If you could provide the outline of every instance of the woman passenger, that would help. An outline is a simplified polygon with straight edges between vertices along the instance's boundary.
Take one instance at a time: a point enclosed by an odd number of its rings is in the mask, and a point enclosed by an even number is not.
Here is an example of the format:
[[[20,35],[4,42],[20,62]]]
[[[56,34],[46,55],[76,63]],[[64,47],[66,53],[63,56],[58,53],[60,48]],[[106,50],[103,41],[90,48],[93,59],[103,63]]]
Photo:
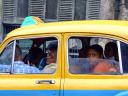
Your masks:
[[[91,72],[96,73],[105,73],[112,72],[116,72],[116,68],[112,67],[111,64],[108,63],[107,60],[103,60],[103,49],[100,45],[96,44],[91,46],[90,46],[87,53],[87,57],[89,61],[89,62],[91,65]]]

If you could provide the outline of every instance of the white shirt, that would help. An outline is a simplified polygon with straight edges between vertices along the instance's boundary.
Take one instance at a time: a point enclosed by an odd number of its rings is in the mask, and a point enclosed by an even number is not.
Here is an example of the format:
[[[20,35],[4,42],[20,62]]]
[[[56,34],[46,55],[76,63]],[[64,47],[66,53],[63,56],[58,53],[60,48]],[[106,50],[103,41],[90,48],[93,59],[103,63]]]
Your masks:
[[[57,65],[56,63],[53,63],[46,65],[42,71],[42,73],[54,73],[56,71]]]

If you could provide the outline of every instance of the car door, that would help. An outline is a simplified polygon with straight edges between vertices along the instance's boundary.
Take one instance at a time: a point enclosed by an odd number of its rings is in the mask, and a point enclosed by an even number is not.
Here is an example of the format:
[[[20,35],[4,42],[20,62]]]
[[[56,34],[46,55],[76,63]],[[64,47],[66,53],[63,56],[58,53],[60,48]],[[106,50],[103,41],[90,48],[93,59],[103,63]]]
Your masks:
[[[98,35],[94,33],[93,34],[89,33],[81,33],[77,34],[73,33],[67,33],[69,34],[65,34],[65,42],[67,42],[65,48],[65,59],[68,61],[65,61],[65,75],[64,92],[64,96],[68,96],[72,95],[77,96],[127,96],[128,94],[128,77],[127,73],[128,68],[127,64],[128,64],[126,59],[128,55],[127,50],[128,52],[127,45],[128,44],[120,42],[120,38],[116,39],[118,38],[115,36],[108,35],[98,34]],[[97,44],[101,45],[105,50],[105,45],[110,42],[112,42],[116,44],[117,45],[117,49],[114,49],[118,51],[118,56],[117,65],[115,64],[111,66],[118,66],[117,69],[118,70],[119,68],[119,71],[115,71],[118,73],[111,73],[112,71],[109,73],[92,73],[92,71],[87,71],[90,70],[97,65],[90,67],[87,62],[88,59],[86,59],[88,55],[86,48],[87,48],[93,45]],[[113,62],[112,58],[110,59],[105,59],[107,57],[103,57],[106,62],[107,60],[112,63]],[[74,67],[75,63],[77,65]],[[88,69],[86,72],[85,69]],[[116,60],[115,58],[114,63]],[[107,52],[110,53],[110,52],[111,51]],[[85,65],[86,63],[86,67]]]
[[[61,35],[59,34],[54,34],[54,36],[52,35],[47,34],[43,34],[43,36],[41,37],[40,35],[39,38],[36,34],[36,37],[25,36],[25,39],[22,35],[22,38],[19,39],[19,37],[15,37],[15,39],[11,41],[7,41],[10,42],[7,44],[2,52],[1,54],[0,52],[0,92],[1,96],[59,96],[60,94],[59,90],[60,92],[61,74]],[[24,47],[20,49],[22,49],[22,55],[25,55],[27,51],[26,49],[31,47],[32,46],[28,46],[32,42],[28,42],[34,38],[39,42],[42,40],[47,39],[44,41],[49,40],[50,40],[55,37],[58,42],[57,54],[56,65],[57,63],[56,71],[52,73],[36,73],[37,72],[29,73],[20,73],[21,71],[18,73],[14,73],[15,67],[14,68],[15,57],[16,51],[15,53],[16,47],[16,46],[18,43],[20,47]],[[41,38],[43,38],[45,39],[41,39]],[[45,37],[46,35],[46,39]],[[28,39],[29,37],[29,41]],[[42,72],[42,70],[40,71]]]

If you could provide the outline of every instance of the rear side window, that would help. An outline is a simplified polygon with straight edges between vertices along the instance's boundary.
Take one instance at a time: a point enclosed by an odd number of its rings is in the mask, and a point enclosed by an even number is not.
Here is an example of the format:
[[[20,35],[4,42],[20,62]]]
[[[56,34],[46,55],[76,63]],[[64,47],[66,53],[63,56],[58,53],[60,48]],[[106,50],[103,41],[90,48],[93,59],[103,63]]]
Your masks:
[[[68,47],[68,58],[69,68],[69,72],[73,74],[119,74],[122,69],[121,69],[120,65],[119,50],[121,50],[117,47],[120,46],[118,42],[117,44],[118,41],[110,39],[103,38],[97,37],[70,37],[68,41],[69,46]],[[80,41],[78,44],[76,44],[77,42],[71,42],[73,38],[74,41],[76,39]],[[75,45],[71,47],[72,46],[69,44]],[[79,47],[80,45],[81,47],[81,48]]]

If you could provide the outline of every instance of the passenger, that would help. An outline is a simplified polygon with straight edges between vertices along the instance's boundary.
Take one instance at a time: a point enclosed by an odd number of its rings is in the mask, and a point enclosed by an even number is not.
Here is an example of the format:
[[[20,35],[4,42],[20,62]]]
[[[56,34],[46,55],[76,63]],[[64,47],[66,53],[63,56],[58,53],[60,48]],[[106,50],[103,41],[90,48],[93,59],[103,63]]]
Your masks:
[[[88,58],[90,63],[93,64],[95,64],[95,62],[101,60],[99,59],[103,59],[103,49],[100,45],[96,44],[91,46],[90,46],[87,51],[87,58]]]
[[[29,51],[29,53],[25,56],[23,61],[27,64],[31,66],[33,66],[38,67],[39,65],[39,63],[42,57],[43,59],[44,55],[44,54],[41,48],[36,47],[32,47]]]
[[[43,68],[42,72],[45,73],[54,73],[56,70],[57,66],[56,62],[57,56],[57,41],[53,41],[55,42],[51,42],[48,47],[48,52],[49,50],[46,60],[47,58],[46,63],[47,65]]]
[[[15,57],[14,66],[14,70],[13,68],[14,73],[41,73],[41,72],[38,68],[31,66],[30,66],[26,64],[22,61],[22,52],[19,46],[17,44],[16,46]]]
[[[105,46],[105,50],[104,53],[106,58],[109,59],[119,61],[118,58],[118,49],[116,43],[112,42],[108,42]]]
[[[119,64],[118,60],[119,62],[118,55],[118,51],[117,44],[113,42],[108,42],[105,46],[105,51],[104,52],[106,60],[107,58],[109,63],[110,63],[119,70]]]
[[[69,57],[69,69],[70,73],[77,74],[81,74],[90,73],[90,70],[89,70],[91,66],[90,65],[88,61],[87,62],[86,58],[73,58],[69,56],[68,59]]]
[[[91,65],[91,71],[94,73],[103,73],[114,72],[117,70],[115,68],[110,65],[112,64],[110,64],[105,60],[103,60],[103,48],[99,45],[96,44],[89,47],[91,48],[88,49],[88,53],[87,56],[89,61]]]

